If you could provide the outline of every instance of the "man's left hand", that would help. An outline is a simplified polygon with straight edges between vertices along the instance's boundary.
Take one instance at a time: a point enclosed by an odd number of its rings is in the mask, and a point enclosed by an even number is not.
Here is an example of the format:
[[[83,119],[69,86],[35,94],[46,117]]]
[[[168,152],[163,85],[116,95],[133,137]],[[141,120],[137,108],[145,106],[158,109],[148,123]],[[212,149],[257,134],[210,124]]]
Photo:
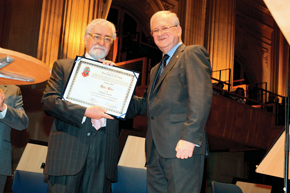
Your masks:
[[[107,60],[102,61],[101,59],[98,60],[104,64],[104,65],[115,66],[116,64],[114,62]]]
[[[180,159],[186,159],[190,157],[192,157],[195,146],[195,144],[184,140],[179,140],[175,149],[177,153],[176,152],[176,157]]]

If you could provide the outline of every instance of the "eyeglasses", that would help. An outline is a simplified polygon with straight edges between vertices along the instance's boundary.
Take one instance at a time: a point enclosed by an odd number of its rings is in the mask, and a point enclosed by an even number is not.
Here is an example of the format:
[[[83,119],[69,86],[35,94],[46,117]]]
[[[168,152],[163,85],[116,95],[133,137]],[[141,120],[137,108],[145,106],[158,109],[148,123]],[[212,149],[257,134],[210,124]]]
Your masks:
[[[175,26],[165,26],[160,29],[154,29],[154,30],[150,32],[152,36],[154,36],[158,34],[160,32],[167,32],[170,28],[175,27],[177,27],[177,25],[173,25]]]
[[[101,41],[103,39],[105,43],[107,43],[108,44],[113,42],[113,39],[109,37],[105,37],[97,34],[87,33],[97,42]]]

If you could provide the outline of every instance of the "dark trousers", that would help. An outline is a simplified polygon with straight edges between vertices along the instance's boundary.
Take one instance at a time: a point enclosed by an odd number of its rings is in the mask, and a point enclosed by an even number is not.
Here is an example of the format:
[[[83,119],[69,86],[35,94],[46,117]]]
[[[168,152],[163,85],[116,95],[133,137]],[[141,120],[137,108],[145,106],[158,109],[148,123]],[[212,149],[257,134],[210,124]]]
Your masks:
[[[105,150],[106,138],[105,129],[102,128],[96,132],[92,138],[90,138],[89,145],[89,149],[86,161],[84,166],[80,172],[75,175],[71,176],[48,176],[48,192],[57,193],[108,193],[110,189],[110,181],[106,178],[105,173],[105,159],[104,161],[105,154]]]
[[[149,162],[147,165],[147,185],[148,193],[200,193],[203,178],[204,162],[204,155],[196,155],[194,154],[191,158],[185,159],[169,158],[165,158],[160,155],[156,149],[153,142]]]
[[[8,176],[0,175],[0,193],[3,193],[4,191],[5,186],[7,177]]]

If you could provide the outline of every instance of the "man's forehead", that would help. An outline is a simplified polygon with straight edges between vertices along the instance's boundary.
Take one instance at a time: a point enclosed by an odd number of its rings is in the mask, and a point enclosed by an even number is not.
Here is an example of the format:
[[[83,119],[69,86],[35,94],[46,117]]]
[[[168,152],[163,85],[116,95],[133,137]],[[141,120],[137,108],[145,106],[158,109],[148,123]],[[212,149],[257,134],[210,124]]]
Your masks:
[[[173,24],[173,22],[167,17],[157,17],[159,18],[155,18],[152,22],[152,28],[167,26]]]
[[[104,24],[97,24],[92,28],[92,32],[91,33],[95,34],[99,34],[103,36],[110,36],[111,38],[112,34],[112,30],[108,25]]]

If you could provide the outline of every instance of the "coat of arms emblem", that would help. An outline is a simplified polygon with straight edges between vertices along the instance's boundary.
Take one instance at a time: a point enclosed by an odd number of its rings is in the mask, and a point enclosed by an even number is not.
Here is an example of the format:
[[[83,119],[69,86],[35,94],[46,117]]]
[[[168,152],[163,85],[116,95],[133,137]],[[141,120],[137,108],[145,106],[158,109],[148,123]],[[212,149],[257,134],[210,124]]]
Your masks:
[[[82,73],[82,76],[85,77],[89,76],[90,68],[89,67],[85,67]]]

